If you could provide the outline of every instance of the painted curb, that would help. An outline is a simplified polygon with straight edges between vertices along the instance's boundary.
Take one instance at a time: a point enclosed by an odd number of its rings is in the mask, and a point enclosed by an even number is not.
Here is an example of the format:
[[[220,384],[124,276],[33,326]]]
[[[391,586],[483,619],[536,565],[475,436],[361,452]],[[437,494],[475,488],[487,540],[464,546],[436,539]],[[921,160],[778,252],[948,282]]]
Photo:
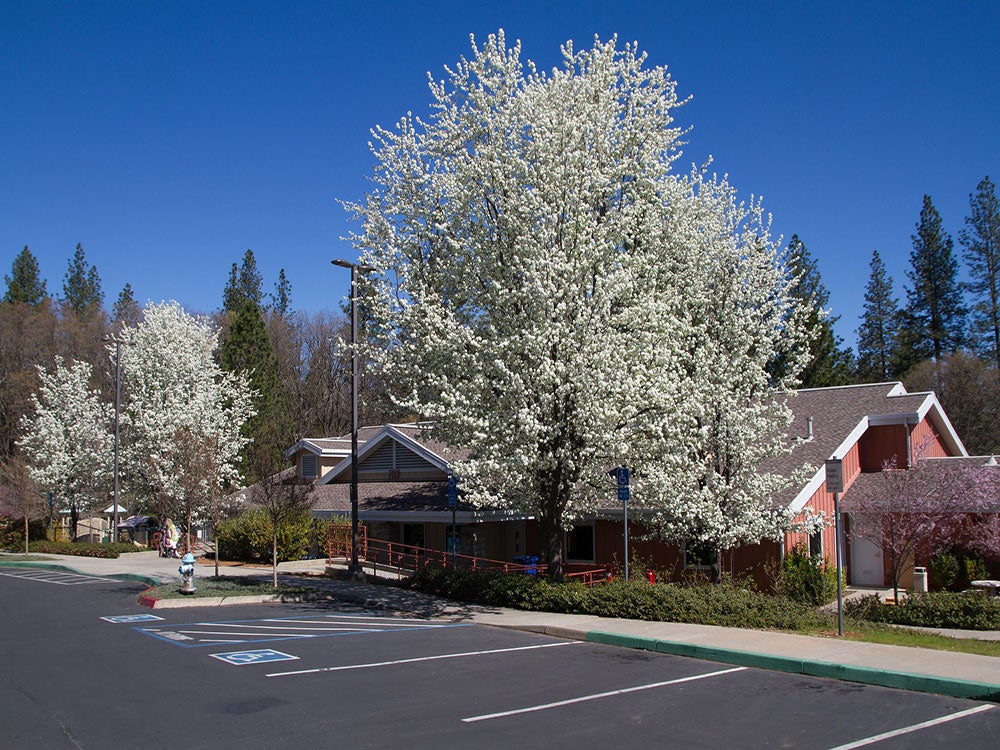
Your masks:
[[[925,692],[969,699],[1000,702],[1000,684],[978,682],[833,663],[714,647],[599,631],[588,631],[585,641],[645,650],[743,666],[808,675],[920,692]]]

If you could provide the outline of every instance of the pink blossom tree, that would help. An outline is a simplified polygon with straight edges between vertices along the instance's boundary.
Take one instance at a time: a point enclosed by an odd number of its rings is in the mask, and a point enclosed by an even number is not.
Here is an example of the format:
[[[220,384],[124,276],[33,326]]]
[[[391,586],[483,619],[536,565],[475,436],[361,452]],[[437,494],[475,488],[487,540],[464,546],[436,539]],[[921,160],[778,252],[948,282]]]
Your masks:
[[[911,469],[899,468],[895,456],[885,462],[876,482],[852,488],[842,504],[843,510],[850,514],[850,535],[880,546],[889,563],[894,592],[898,599],[900,577],[919,559],[931,556],[957,543],[979,550],[995,550],[1000,536],[1000,467],[974,464],[950,459],[918,459]]]

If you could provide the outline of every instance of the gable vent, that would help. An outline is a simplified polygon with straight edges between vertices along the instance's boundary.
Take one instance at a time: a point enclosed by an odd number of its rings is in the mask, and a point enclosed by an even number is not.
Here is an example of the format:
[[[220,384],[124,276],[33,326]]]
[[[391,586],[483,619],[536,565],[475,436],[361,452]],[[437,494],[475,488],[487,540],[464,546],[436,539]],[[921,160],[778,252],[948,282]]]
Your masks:
[[[386,472],[397,470],[404,472],[434,470],[435,468],[430,462],[393,440],[387,440],[368,455],[359,465],[359,469],[368,472]]]
[[[300,477],[305,478],[314,478],[318,476],[317,456],[310,454],[303,454],[300,459],[299,468],[300,466]]]

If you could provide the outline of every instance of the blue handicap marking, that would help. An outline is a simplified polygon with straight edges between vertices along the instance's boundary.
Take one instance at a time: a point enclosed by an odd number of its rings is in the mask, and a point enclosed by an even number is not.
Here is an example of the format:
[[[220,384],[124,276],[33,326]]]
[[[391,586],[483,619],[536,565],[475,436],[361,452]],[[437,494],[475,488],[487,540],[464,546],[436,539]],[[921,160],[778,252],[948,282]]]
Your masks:
[[[257,664],[277,661],[294,660],[300,658],[270,649],[259,649],[257,650],[240,651],[216,654],[211,654],[211,656],[233,665],[238,665]]]
[[[163,620],[164,618],[151,614],[134,614],[132,615],[106,616],[99,618],[112,623],[126,623]]]

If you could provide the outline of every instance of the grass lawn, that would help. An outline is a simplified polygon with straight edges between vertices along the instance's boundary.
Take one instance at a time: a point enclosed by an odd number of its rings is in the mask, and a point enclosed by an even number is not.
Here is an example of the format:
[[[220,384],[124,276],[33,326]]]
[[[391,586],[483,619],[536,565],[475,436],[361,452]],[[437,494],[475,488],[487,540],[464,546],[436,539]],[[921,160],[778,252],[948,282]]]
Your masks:
[[[932,649],[989,656],[1000,657],[1000,641],[953,638],[908,628],[861,621],[845,621],[844,639],[878,644]],[[832,629],[802,629],[794,632],[804,635],[838,638],[835,618],[832,622]]]
[[[301,597],[316,593],[310,587],[279,584],[276,590],[270,580],[250,577],[227,576],[195,578],[196,591],[192,594],[180,594],[180,581],[149,588],[143,595],[158,599],[198,598],[269,595],[290,596]]]
[[[0,563],[7,562],[13,563],[18,562],[37,562],[50,561],[55,559],[47,556],[36,554],[10,553],[6,553],[0,554]]]

